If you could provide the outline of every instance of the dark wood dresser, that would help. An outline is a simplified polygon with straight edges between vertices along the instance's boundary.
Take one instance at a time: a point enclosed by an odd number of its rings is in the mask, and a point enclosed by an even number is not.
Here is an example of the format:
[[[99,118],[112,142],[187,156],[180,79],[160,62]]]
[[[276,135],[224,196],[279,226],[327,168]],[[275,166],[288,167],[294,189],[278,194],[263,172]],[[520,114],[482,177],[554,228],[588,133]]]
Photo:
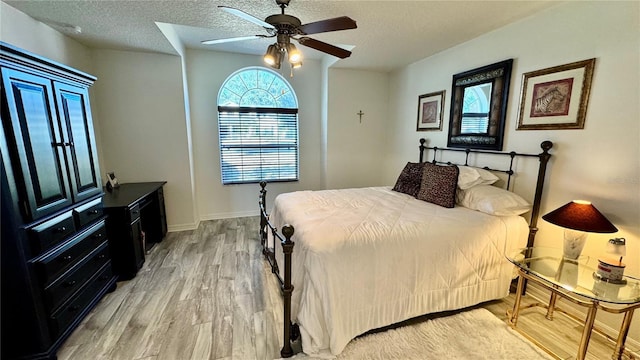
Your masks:
[[[104,203],[104,210],[108,216],[106,221],[107,233],[110,243],[111,255],[114,271],[120,280],[126,280],[135,277],[145,260],[145,255],[156,243],[161,242],[167,232],[167,227],[163,187],[166,182],[125,183],[109,191],[105,190]]]
[[[91,114],[88,89],[97,78],[90,75],[22,50],[5,43],[0,43],[0,64],[2,88],[1,102],[2,126],[0,130],[1,206],[1,359],[54,359],[58,348],[106,293],[116,289],[116,278],[113,273],[102,202],[103,193]]]

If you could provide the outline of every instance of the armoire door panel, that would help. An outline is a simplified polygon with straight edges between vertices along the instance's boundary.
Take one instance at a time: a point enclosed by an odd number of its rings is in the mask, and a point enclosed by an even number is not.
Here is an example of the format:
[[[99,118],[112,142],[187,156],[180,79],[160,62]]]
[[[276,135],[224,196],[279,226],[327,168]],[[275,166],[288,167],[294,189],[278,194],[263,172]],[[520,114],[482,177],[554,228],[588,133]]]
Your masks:
[[[88,89],[56,82],[54,84],[59,112],[63,118],[63,135],[67,144],[66,148],[69,161],[74,165],[70,168],[71,176],[72,190],[76,201],[82,200],[102,192],[101,176],[96,170],[98,162],[96,146],[91,135],[93,131],[88,92]]]
[[[53,105],[53,91],[50,80],[10,69],[2,69],[3,85],[6,90],[7,104],[11,117],[11,131],[13,132],[22,176],[24,181],[24,194],[28,209],[24,209],[28,219],[35,219],[58,210],[73,203],[69,186],[66,162],[64,151],[65,146],[58,120]]]

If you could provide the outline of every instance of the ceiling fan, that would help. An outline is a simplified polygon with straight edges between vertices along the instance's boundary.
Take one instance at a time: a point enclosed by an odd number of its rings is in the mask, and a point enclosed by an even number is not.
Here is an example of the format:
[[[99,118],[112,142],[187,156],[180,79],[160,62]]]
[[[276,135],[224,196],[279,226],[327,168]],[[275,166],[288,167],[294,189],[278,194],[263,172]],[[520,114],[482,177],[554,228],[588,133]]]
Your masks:
[[[301,54],[289,40],[294,39],[300,44],[342,59],[350,56],[351,52],[336,46],[305,36],[313,34],[357,28],[356,22],[351,18],[344,16],[303,24],[298,18],[291,15],[285,14],[285,9],[289,4],[291,0],[275,0],[277,5],[281,8],[281,13],[268,16],[264,21],[235,8],[224,6],[217,6],[222,10],[263,27],[268,34],[255,35],[202,41],[201,44],[216,44],[262,38],[269,38],[276,37],[276,43],[269,46],[264,57],[265,62],[272,67],[279,69],[282,58],[287,52],[289,61],[293,68],[301,66],[302,62]]]

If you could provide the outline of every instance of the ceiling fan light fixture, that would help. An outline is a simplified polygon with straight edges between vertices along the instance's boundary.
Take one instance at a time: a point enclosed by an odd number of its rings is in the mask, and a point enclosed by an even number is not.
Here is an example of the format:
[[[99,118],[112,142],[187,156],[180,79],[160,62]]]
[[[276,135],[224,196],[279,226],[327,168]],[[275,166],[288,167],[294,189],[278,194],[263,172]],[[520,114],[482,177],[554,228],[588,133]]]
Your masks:
[[[295,65],[300,63],[301,64],[302,59],[302,55],[300,51],[296,48],[294,44],[290,43],[289,43],[287,47],[288,57],[289,62],[296,67],[300,67]]]
[[[263,59],[266,64],[272,67],[276,68],[280,68],[280,56],[279,51],[276,45],[272,43],[267,49],[267,51],[264,56]],[[276,66],[277,63],[277,67]]]

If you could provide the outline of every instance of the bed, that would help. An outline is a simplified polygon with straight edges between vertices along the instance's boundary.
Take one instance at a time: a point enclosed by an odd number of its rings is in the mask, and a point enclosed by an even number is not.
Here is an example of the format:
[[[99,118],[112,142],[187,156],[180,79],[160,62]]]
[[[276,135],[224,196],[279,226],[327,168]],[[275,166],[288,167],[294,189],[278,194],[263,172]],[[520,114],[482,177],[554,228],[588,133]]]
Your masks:
[[[522,154],[463,149],[450,149],[425,146],[425,140],[421,138],[419,163],[407,163],[394,186],[312,191],[299,191],[277,195],[270,215],[266,210],[266,183],[261,183],[259,201],[261,213],[260,235],[264,254],[280,283],[284,301],[284,335],[281,357],[292,357],[291,341],[301,337],[303,351],[308,354],[338,355],[351,339],[370,330],[390,325],[425,314],[460,309],[507,296],[514,269],[504,257],[505,250],[533,245],[551,142],[543,142],[541,154]],[[515,174],[514,160],[519,157],[536,157],[540,159],[533,200],[529,202],[509,191]],[[502,170],[486,166],[469,166],[469,157],[478,155],[505,157],[509,165]],[[464,160],[458,163],[443,160],[442,153],[461,152]],[[423,161],[428,151],[433,153],[432,161]],[[528,222],[523,218],[524,213],[531,215]],[[493,183],[504,183],[504,189],[498,187]],[[505,179],[491,174],[503,174]]]

